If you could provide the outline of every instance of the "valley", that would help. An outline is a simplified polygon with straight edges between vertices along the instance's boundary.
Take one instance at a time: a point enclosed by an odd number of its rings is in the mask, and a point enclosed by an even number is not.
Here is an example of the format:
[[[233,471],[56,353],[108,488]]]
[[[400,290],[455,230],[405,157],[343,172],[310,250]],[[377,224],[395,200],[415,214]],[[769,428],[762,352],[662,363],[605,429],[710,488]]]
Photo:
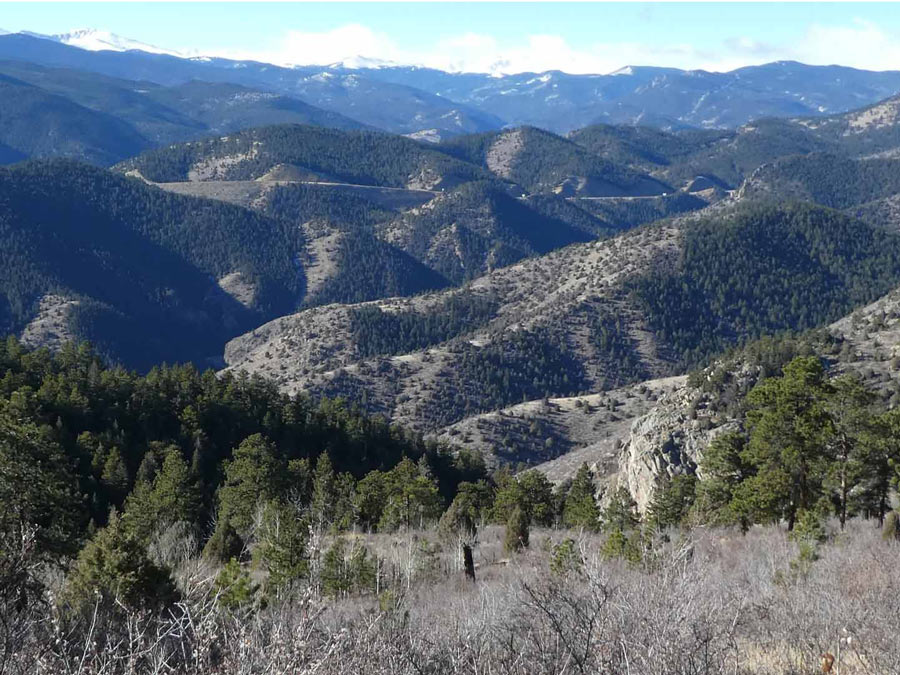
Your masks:
[[[721,27],[714,43],[693,38],[720,15],[791,14],[789,6],[711,7],[687,29],[693,7],[595,7],[502,6],[502,23],[511,34],[539,14],[523,48],[487,62],[502,43],[489,24],[453,39],[429,14],[501,12],[490,5],[377,6],[384,32],[355,22],[321,33],[314,18],[339,12],[324,5],[176,5],[165,34],[252,42],[267,30],[267,50],[154,47],[151,28],[171,7],[109,6],[108,14],[144,16],[149,38],[127,39],[106,28],[0,34],[0,674],[195,675],[270,672],[340,675],[449,673],[697,675],[887,674],[899,672],[897,555],[900,544],[900,72],[787,61],[816,43],[829,56],[848,40],[883,67],[890,30],[857,18],[852,29],[830,27],[824,9],[786,51],[768,39],[732,38],[734,28],[761,36],[754,20]],[[454,56],[446,71],[424,66],[395,37],[411,27],[429,50]],[[588,48],[549,34],[568,21],[601,41]],[[607,17],[633,11],[641,40]],[[612,60],[688,65],[589,68]],[[330,59],[349,40],[357,57]]]

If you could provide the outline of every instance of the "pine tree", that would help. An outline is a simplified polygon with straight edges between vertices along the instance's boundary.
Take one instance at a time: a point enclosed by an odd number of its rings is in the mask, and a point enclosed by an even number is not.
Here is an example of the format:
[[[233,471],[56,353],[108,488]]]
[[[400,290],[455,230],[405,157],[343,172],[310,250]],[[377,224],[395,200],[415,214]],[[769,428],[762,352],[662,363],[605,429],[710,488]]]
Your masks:
[[[529,519],[524,509],[519,506],[515,506],[508,516],[506,526],[504,545],[505,550],[509,553],[516,553],[527,547],[529,543]]]
[[[648,522],[655,528],[660,530],[672,527],[676,527],[684,523],[695,501],[697,478],[692,474],[680,474],[673,477],[658,488],[648,509]]]
[[[77,610],[89,610],[98,596],[106,603],[119,602],[132,609],[151,607],[159,608],[176,601],[178,596],[175,585],[168,571],[152,562],[147,556],[143,544],[123,526],[120,516],[113,510],[108,525],[96,534],[81,551],[69,576],[63,597],[66,603]]]
[[[308,576],[309,568],[307,545],[309,537],[309,523],[292,505],[277,501],[270,501],[265,506],[262,516],[261,530],[258,535],[258,545],[253,555],[269,572],[267,584],[269,588],[276,591]]]
[[[600,524],[599,519],[600,515],[594,495],[593,477],[586,462],[578,470],[566,497],[563,513],[563,522],[566,527],[575,528],[584,528],[590,530],[599,530]]]
[[[166,449],[162,465],[151,485],[143,481],[138,483],[126,502],[124,517],[125,525],[130,528],[139,539],[147,541],[154,532],[158,532],[177,522],[197,523],[201,508],[200,495],[178,447],[172,446]]]
[[[320,527],[328,527],[335,521],[335,508],[338,495],[335,475],[330,458],[327,452],[323,452],[317,459],[313,481],[311,509],[314,518]]]
[[[811,509],[823,494],[822,487],[829,464],[826,449],[833,434],[833,426],[826,407],[827,397],[833,390],[826,377],[821,361],[815,357],[797,357],[783,368],[783,377],[763,380],[748,395],[747,400],[751,407],[747,414],[750,440],[743,459],[755,468],[755,475],[741,484],[738,497],[748,506],[756,521],[774,521],[784,516],[791,531],[800,512]]]
[[[23,541],[27,529],[36,528],[36,541],[39,560],[58,560],[77,551],[81,528],[87,520],[77,483],[66,458],[49,428],[40,428],[33,423],[15,419],[10,412],[0,410],[0,528],[0,532],[10,537],[12,541]]]
[[[259,586],[253,583],[248,572],[243,568],[236,558],[230,558],[225,564],[216,577],[214,586],[216,598],[219,605],[229,610],[234,611],[251,605],[255,600]]]
[[[602,514],[603,528],[611,532],[616,531],[626,533],[636,528],[641,523],[637,513],[637,506],[628,489],[621,485],[613,495]]]
[[[220,522],[228,522],[243,538],[249,533],[259,503],[267,500],[279,498],[286,490],[287,467],[283,459],[277,456],[274,445],[260,434],[255,434],[244,440],[234,452],[233,459],[225,464],[225,478],[218,492],[219,509],[218,518]]]

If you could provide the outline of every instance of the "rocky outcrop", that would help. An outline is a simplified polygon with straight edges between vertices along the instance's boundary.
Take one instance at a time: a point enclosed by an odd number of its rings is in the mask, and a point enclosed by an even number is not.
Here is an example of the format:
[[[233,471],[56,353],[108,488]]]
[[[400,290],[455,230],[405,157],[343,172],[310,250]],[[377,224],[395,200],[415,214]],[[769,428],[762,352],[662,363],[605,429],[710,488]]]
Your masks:
[[[620,453],[618,471],[607,479],[608,486],[614,489],[620,486],[626,487],[636,502],[641,513],[646,511],[661,480],[680,474],[695,472],[705,449],[718,434],[738,428],[736,421],[715,419],[705,407],[705,398],[702,392],[686,384],[665,396],[654,409],[633,422],[629,437]]]

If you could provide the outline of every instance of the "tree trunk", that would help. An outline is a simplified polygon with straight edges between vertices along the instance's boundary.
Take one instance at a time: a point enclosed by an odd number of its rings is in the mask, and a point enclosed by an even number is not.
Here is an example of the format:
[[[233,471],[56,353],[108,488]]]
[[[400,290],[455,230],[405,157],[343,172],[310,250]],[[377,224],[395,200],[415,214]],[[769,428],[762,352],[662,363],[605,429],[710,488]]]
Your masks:
[[[464,567],[466,578],[474,582],[476,579],[472,547],[465,542],[462,546]]]

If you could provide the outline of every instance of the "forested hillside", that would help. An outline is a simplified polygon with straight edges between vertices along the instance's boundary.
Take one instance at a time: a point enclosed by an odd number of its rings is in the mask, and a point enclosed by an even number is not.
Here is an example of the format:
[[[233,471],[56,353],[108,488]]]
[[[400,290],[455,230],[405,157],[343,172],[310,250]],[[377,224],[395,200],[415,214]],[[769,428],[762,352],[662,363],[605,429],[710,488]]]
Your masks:
[[[216,202],[179,197],[111,173],[68,161],[32,162],[0,171],[0,226],[5,244],[1,252],[2,304],[0,315],[4,331],[19,331],[36,319],[57,320],[59,331],[96,342],[107,356],[142,368],[166,360],[214,358],[225,339],[297,306],[304,279],[292,260],[302,241],[296,230],[246,210]],[[44,317],[40,302],[49,296],[67,303]]]
[[[227,137],[194,142],[151,151],[119,166],[122,171],[136,170],[148,180],[159,182],[194,180],[252,180],[260,178],[276,167],[287,166],[299,177],[308,176],[312,179],[393,187],[421,187],[432,189],[486,176],[485,172],[434,150],[431,146],[398,136],[364,131],[342,131],[302,125],[282,125],[244,131]]]
[[[573,204],[553,196],[536,196],[527,200],[517,199],[505,185],[485,181],[467,183],[452,191],[440,195],[426,205],[380,223],[377,229],[382,237],[456,283],[470,280],[494,269],[509,265],[529,256],[546,253],[572,243],[589,241],[609,234],[614,230],[609,224],[591,215]]]
[[[529,127],[523,127],[513,130],[458,138],[444,143],[441,147],[451,154],[472,163],[484,166],[500,178],[516,183],[530,192],[555,192],[570,196],[629,196],[661,194],[672,189],[662,183],[640,173],[623,164],[608,160],[601,153],[589,152],[580,146],[552,133]]]
[[[364,128],[363,124],[307,104],[297,99],[227,83],[187,82],[179,86],[165,87],[147,81],[134,81],[66,68],[47,68],[21,61],[1,61],[0,66],[0,84],[3,88],[1,115],[4,122],[0,140],[15,148],[25,156],[34,158],[63,156],[103,166],[108,166],[155,146],[241,130],[250,127],[281,123],[301,123],[348,129]],[[17,158],[0,156],[0,163],[10,163]]]
[[[21,672],[39,660],[57,670],[165,662],[176,672],[200,674],[210,665],[236,670],[267,665],[328,664],[328,673],[418,672],[404,664],[427,661],[450,673],[461,649],[471,661],[492,668],[515,660],[562,673],[574,653],[589,668],[655,673],[675,662],[691,668],[693,649],[710,649],[701,672],[712,674],[763,653],[766,663],[815,662],[832,635],[820,625],[833,610],[846,616],[858,602],[865,607],[852,624],[868,638],[843,650],[890,672],[898,657],[890,623],[896,606],[890,562],[900,539],[900,515],[889,509],[889,493],[897,481],[896,411],[884,411],[861,381],[830,377],[818,357],[797,357],[761,377],[739,404],[743,427],[717,436],[701,459],[701,478],[680,465],[641,510],[623,483],[595,496],[595,474],[585,462],[571,479],[555,486],[540,471],[488,473],[479,454],[429,445],[333,401],[284,396],[265,380],[201,373],[189,367],[153,369],[146,377],[104,367],[88,348],[69,346],[53,357],[45,350],[29,353],[11,338],[0,344],[0,489],[6,508],[0,518],[0,599],[3,666]],[[572,636],[595,637],[600,616],[603,634],[642,648],[626,661],[615,650],[587,649]],[[499,589],[514,596],[472,624],[467,603],[483,604]],[[534,650],[531,640],[515,641],[522,628],[550,636],[562,645],[556,650]],[[836,606],[809,595],[811,583],[836,592]],[[773,623],[803,649],[772,644]],[[657,606],[692,609],[690,625]],[[670,655],[653,653],[661,636],[678,643]],[[752,590],[758,612],[747,612],[741,599]],[[770,572],[749,581],[743,564]],[[473,632],[490,648],[471,650]],[[453,638],[461,645],[451,652],[442,644]]]
[[[140,152],[151,145],[128,124],[106,113],[85,108],[65,98],[55,95],[17,79],[0,74],[0,142],[12,150],[0,154],[0,161],[7,163],[28,157],[66,157],[83,160],[102,165],[109,165]]]
[[[830,154],[812,153],[812,154],[786,157],[760,167],[750,178],[741,190],[741,198],[749,200],[759,199],[808,201],[837,209],[846,209],[889,197],[900,193],[900,159],[851,159]]]
[[[752,337],[787,330],[804,330],[829,323],[900,284],[900,237],[834,211],[810,205],[782,206],[744,206],[700,219],[690,218],[645,228],[610,240],[579,245],[495,271],[457,290],[404,302],[383,301],[373,306],[338,306],[311,310],[273,322],[230,343],[225,355],[231,367],[274,376],[287,390],[308,390],[345,395],[395,419],[433,432],[469,416],[535,399],[584,395],[682,371]]]
[[[685,230],[682,261],[675,271],[654,270],[632,284],[632,292],[644,311],[649,324],[685,363],[697,363],[737,341],[786,330],[806,330],[834,320],[881,295],[900,283],[900,238],[833,211],[808,205],[780,207],[752,207],[738,210],[732,217],[706,219]]]

